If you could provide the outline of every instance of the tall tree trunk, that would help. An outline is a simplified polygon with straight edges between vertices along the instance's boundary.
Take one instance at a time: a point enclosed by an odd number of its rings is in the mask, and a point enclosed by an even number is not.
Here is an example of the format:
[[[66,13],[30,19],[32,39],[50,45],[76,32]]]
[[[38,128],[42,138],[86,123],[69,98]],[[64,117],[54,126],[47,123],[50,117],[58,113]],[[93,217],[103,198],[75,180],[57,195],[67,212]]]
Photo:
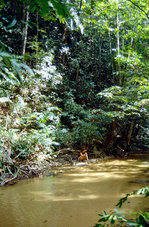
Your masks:
[[[28,6],[24,5],[26,4],[24,2],[23,13],[23,20],[25,23],[23,27],[22,43],[22,55],[24,56],[26,51],[26,47],[27,39],[28,29],[29,15]]]
[[[106,139],[105,140],[102,145],[101,152],[105,152],[111,142],[112,142],[115,130],[116,126],[116,119],[115,117],[112,123],[111,122],[110,130],[108,134]]]

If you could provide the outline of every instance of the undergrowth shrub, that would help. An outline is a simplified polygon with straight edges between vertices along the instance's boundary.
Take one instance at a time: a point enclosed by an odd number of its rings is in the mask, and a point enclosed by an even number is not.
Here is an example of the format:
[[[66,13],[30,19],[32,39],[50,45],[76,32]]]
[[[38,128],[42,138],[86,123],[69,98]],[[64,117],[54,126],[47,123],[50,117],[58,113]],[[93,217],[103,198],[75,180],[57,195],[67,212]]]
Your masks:
[[[41,70],[35,70],[35,74],[30,75],[30,77],[24,77],[22,86],[15,85],[11,85],[8,90],[4,88],[6,87],[0,89],[0,124],[1,122],[0,131],[1,145],[0,154],[2,157],[5,153],[9,154],[7,156],[14,159],[23,158],[27,158],[30,153],[34,154],[40,152],[49,153],[53,152],[58,144],[55,137],[56,131],[60,123],[60,119],[59,119],[61,110],[52,103],[51,104],[51,99],[48,95],[44,94],[49,91],[57,82],[60,75],[56,72],[56,68],[51,63],[52,59],[52,55],[44,55],[40,65],[36,67]],[[46,72],[46,78],[45,75],[45,70]],[[6,86],[6,83],[3,84]]]

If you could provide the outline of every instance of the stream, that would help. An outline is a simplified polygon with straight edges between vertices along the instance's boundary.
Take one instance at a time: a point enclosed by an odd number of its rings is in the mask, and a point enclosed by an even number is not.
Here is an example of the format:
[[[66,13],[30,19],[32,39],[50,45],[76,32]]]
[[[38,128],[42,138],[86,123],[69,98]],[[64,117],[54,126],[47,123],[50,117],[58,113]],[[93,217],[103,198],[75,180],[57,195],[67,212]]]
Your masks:
[[[141,187],[149,186],[149,155],[137,155],[130,158],[121,160],[117,159],[102,161],[96,161],[83,166],[68,166],[56,168],[53,171],[55,176],[43,176],[38,178],[23,180],[12,186],[0,187],[0,227],[93,227],[97,222],[99,213],[101,213],[103,209],[109,211],[114,208],[119,199],[128,193]],[[144,210],[149,212],[149,199],[138,196],[134,196],[127,201],[121,209],[127,215],[134,211]]]

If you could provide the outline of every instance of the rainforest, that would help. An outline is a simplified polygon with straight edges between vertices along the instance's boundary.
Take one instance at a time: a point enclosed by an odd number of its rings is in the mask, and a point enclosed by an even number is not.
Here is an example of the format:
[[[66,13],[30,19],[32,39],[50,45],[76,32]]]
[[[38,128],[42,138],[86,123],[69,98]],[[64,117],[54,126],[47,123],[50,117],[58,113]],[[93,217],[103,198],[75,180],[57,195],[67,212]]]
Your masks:
[[[102,179],[102,171],[110,173],[110,167],[114,168],[112,173],[119,178],[128,169],[127,181],[123,179],[127,185],[127,189],[111,198],[111,205],[107,206],[108,212],[101,210],[106,209],[105,200],[100,208],[99,223],[94,226],[138,226],[143,227],[149,225],[149,207],[140,207],[141,211],[137,211],[137,218],[126,220],[118,210],[110,211],[117,202],[120,208],[129,197],[135,197],[141,195],[149,196],[149,177],[148,173],[149,167],[149,2],[145,0],[43,0],[0,0],[0,7],[0,187],[0,202],[4,204],[3,194],[8,191],[8,198],[12,197],[11,190],[17,191],[20,183],[20,191],[29,181],[34,188],[32,180],[39,181],[41,186],[45,179],[51,179],[51,185],[55,179],[68,187],[75,174],[87,180],[83,174],[88,173],[89,184],[91,178],[91,172],[98,182]],[[50,225],[47,217],[39,226],[58,227],[76,227],[93,226],[98,218],[92,220],[93,215],[88,217],[88,223],[83,218],[81,224],[66,221],[62,224],[54,222]],[[18,226],[16,221],[9,223],[2,222],[2,227],[30,226],[34,227],[39,225],[32,222],[25,222]],[[89,192],[88,196],[98,194],[94,189],[88,188]],[[129,186],[129,182],[140,182],[136,187]],[[7,212],[2,205],[0,213]],[[91,207],[90,213],[99,213]],[[104,197],[110,196],[110,189]],[[129,213],[137,210],[134,206]],[[68,181],[68,171],[72,175]],[[134,167],[136,175],[131,172]],[[48,182],[46,188],[50,187]]]

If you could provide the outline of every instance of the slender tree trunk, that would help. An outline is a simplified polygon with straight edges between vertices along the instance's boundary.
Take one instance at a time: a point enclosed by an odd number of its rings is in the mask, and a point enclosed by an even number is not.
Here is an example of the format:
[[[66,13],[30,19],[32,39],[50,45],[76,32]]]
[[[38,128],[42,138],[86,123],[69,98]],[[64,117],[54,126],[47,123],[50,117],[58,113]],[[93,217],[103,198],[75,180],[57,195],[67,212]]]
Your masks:
[[[80,0],[80,10],[83,4],[83,0]]]
[[[82,56],[78,62],[77,71],[76,69],[76,74],[75,81],[78,81],[79,80],[79,76],[80,62],[81,62],[83,57]]]
[[[36,30],[37,28],[36,33],[36,44],[37,42],[36,49],[36,65],[38,60],[38,55],[37,57],[39,50],[38,40],[39,30],[39,20],[38,13],[37,11],[36,20]]]
[[[124,49],[125,43],[124,37],[122,40],[122,49]]]
[[[64,30],[62,40],[63,44],[67,44],[67,30],[66,23],[64,26]],[[62,64],[65,65],[65,53],[63,53],[62,56]]]
[[[119,13],[117,9],[117,53],[119,57],[120,53],[120,44],[119,31],[119,27],[120,29],[119,24]]]
[[[131,37],[130,45],[132,48],[133,42],[133,37]],[[128,53],[128,58],[130,58],[130,53]]]
[[[110,29],[108,35],[109,33],[109,47],[110,57],[111,61],[112,73],[114,72],[114,67],[113,60],[112,51],[112,47],[111,36]],[[114,73],[113,75],[113,80],[114,78]]]
[[[80,16],[82,5],[83,7],[83,0],[80,0],[79,11],[78,12],[78,16]],[[78,43],[80,40],[80,33],[78,33]]]
[[[79,64],[77,67],[76,77],[76,81],[78,81],[79,77]]]
[[[134,124],[134,120],[133,119],[129,127],[129,130],[127,138],[127,145],[130,145],[130,142],[133,131]]]
[[[117,42],[117,54],[118,60],[117,65],[118,79],[118,83],[121,87],[122,82],[121,79],[121,71],[119,59],[120,55],[120,40],[119,31],[120,27],[119,14],[119,0],[117,0],[117,7],[118,7],[117,11],[117,15],[116,19],[117,23],[117,32],[116,36]]]
[[[36,28],[37,26],[36,35],[36,42],[38,42],[39,28],[39,18],[38,13],[37,11],[36,20]]]
[[[23,12],[23,22],[24,20],[25,24],[23,27],[22,44],[22,54],[24,57],[26,50],[26,46],[27,40],[28,28],[29,16],[28,5],[27,7],[24,3]]]

